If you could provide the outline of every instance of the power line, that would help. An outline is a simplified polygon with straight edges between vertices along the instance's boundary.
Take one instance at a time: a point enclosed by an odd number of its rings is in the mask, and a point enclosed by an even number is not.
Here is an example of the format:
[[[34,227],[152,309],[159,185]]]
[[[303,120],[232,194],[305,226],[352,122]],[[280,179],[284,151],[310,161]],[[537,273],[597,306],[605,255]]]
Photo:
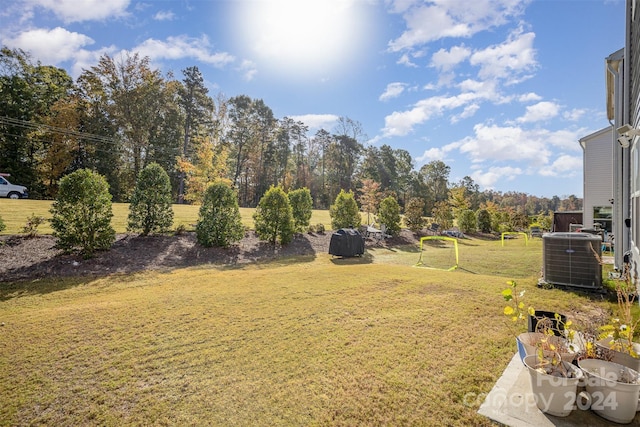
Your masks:
[[[117,144],[117,142],[114,138],[96,134],[71,130],[35,122],[12,118],[5,116],[0,116],[0,124],[9,125],[19,127],[29,130],[43,130],[47,132],[57,133],[65,135],[84,139],[89,141],[107,143]]]

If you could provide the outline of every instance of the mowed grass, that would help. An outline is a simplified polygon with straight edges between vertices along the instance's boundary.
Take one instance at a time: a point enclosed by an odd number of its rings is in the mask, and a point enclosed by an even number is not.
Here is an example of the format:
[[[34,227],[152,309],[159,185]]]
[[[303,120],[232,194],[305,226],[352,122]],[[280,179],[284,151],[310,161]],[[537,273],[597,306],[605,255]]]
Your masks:
[[[0,426],[29,425],[131,425],[308,426],[492,425],[476,411],[515,352],[514,328],[504,314],[501,293],[509,279],[516,278],[529,303],[537,308],[572,313],[610,306],[567,291],[539,289],[535,286],[541,264],[541,239],[505,241],[459,239],[459,268],[452,272],[438,270],[456,264],[452,246],[440,243],[426,244],[422,255],[423,267],[414,267],[420,255],[418,245],[368,248],[363,258],[335,259],[323,254],[239,267],[205,267],[96,278],[76,278],[0,284]],[[41,207],[46,214],[50,202],[1,200],[0,207],[4,219],[21,216],[19,228],[30,213],[19,209]],[[197,216],[197,206],[176,206],[176,217],[191,224]],[[126,206],[115,204],[114,211],[124,227],[126,220]],[[7,206],[16,210],[5,216]]]
[[[495,383],[515,351],[514,331],[504,315],[501,294],[508,277],[471,273],[461,269],[449,272],[381,262],[391,255],[378,248],[362,259],[338,260],[322,254],[313,259],[297,258],[239,268],[195,268],[92,279],[50,280],[0,285],[0,380],[0,425],[218,425],[222,426],[335,425],[417,425],[450,426],[491,425],[487,419],[476,414],[483,397]],[[529,302],[537,307],[568,312],[588,310],[599,304],[566,291],[537,289],[535,275],[519,280]],[[477,250],[485,253],[492,242],[479,242]]]
[[[49,219],[53,216],[49,211],[53,202],[41,200],[16,200],[0,198],[0,216],[7,227],[1,234],[20,234],[29,216],[35,215]],[[193,230],[198,218],[200,205],[185,205],[175,204],[172,206],[174,213],[173,229],[181,225],[187,230]],[[126,233],[129,203],[113,203],[112,208],[113,212],[112,225],[117,233]],[[313,226],[319,223],[324,225],[327,230],[331,228],[331,221],[328,210],[314,210],[310,222]],[[255,208],[240,208],[242,223],[249,228],[254,228],[253,216]],[[51,234],[52,230],[48,220],[37,229],[40,234]]]

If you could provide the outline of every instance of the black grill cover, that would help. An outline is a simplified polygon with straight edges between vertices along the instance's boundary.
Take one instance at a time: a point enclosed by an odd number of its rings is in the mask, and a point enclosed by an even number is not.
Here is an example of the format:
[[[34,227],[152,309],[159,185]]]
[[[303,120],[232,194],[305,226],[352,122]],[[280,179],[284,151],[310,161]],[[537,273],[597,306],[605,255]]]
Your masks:
[[[364,254],[364,239],[358,230],[346,228],[338,230],[332,234],[330,242],[329,254],[336,256],[347,257],[359,256]]]

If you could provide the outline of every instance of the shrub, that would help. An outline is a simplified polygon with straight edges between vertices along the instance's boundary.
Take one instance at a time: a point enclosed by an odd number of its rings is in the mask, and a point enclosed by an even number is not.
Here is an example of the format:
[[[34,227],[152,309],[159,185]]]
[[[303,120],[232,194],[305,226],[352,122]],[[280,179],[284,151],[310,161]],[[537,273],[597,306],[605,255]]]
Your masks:
[[[281,244],[286,244],[290,242],[293,236],[294,228],[294,223],[291,206],[288,197],[282,188],[271,186],[270,188],[261,199],[253,216],[256,232],[261,240],[266,240],[275,245],[279,240]]]
[[[460,230],[464,233],[471,233],[477,230],[476,226],[477,222],[476,214],[471,210],[466,209],[460,211],[457,219],[457,223]]]
[[[203,201],[199,211],[199,217],[196,227],[197,242],[206,247],[216,246],[221,247],[227,247],[241,240],[244,235],[244,228],[242,223],[236,194],[230,186],[222,182],[217,182],[209,186],[205,191]]]
[[[187,229],[185,224],[183,223],[181,223],[176,226],[174,231],[174,235],[181,235],[185,233]]]
[[[491,216],[489,212],[485,209],[479,209],[476,216],[477,218],[477,229],[484,233],[489,233],[492,231],[491,220]]]
[[[38,227],[47,220],[44,217],[33,214],[27,219],[27,221],[25,225],[21,231],[31,238],[36,236],[38,232]]]
[[[424,208],[424,201],[419,198],[411,198],[407,203],[405,210],[404,220],[406,225],[411,231],[416,232],[423,228],[425,224],[425,220],[423,216]]]
[[[325,228],[324,224],[320,223],[317,223],[315,229],[316,233],[320,234],[324,234],[325,232]]]
[[[6,229],[6,225],[3,220],[1,216],[0,219],[0,232],[4,231]]]
[[[378,216],[380,223],[386,225],[386,233],[393,236],[399,234],[401,228],[400,225],[401,218],[400,213],[400,206],[394,197],[390,196],[384,199],[383,199],[378,210]]]
[[[309,188],[299,188],[288,193],[289,201],[291,205],[295,231],[300,232],[308,228],[312,214],[313,202]]]
[[[139,174],[129,208],[128,223],[127,231],[140,231],[141,235],[145,236],[152,232],[164,233],[169,231],[173,222],[173,218],[171,186],[169,177],[162,167],[156,163],[151,163],[141,170]]]
[[[115,239],[115,231],[111,226],[112,210],[111,197],[106,179],[101,175],[86,169],[80,169],[60,179],[59,191],[50,211],[52,215],[51,224],[53,231],[53,235],[57,240],[57,247],[68,251],[78,248],[85,257],[91,257],[95,251],[109,249]]]
[[[352,191],[346,192],[342,189],[337,196],[333,205],[330,206],[331,227],[335,230],[348,227],[358,228],[361,224],[361,218],[357,204]]]

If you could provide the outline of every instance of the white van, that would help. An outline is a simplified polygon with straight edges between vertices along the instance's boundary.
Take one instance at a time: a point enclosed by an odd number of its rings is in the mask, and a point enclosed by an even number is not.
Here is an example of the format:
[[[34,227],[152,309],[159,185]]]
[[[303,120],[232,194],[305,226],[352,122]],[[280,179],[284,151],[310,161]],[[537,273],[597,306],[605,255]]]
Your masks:
[[[28,198],[27,188],[23,186],[15,185],[11,184],[6,178],[7,174],[0,174],[0,197],[5,197],[13,199]]]

